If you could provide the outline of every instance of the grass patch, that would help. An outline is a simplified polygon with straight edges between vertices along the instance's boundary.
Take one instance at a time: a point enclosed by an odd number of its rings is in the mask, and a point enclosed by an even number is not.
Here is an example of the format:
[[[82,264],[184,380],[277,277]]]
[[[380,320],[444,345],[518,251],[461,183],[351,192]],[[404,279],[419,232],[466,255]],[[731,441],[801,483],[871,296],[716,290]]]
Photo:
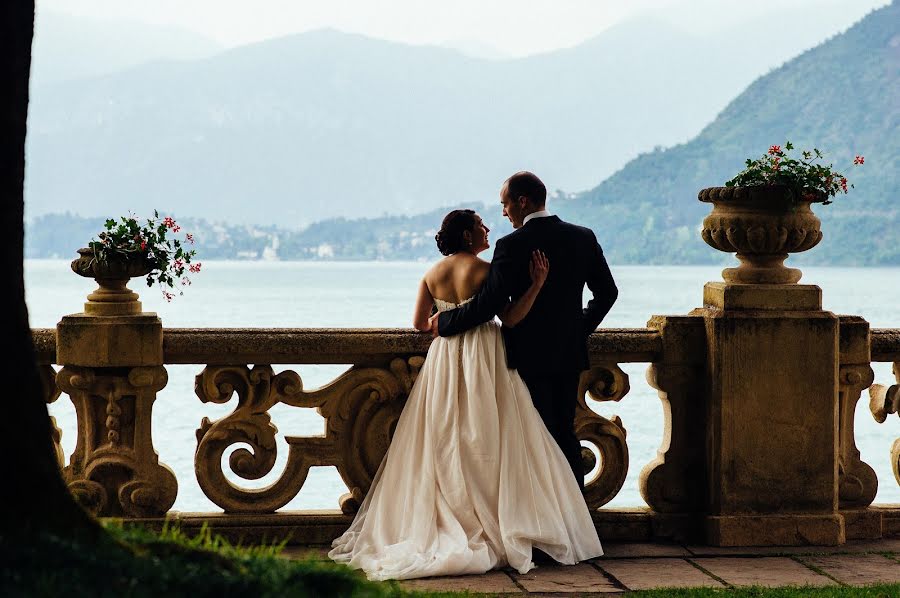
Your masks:
[[[192,537],[177,528],[168,527],[158,534],[142,528],[107,525],[109,540],[89,545],[51,535],[38,535],[14,544],[7,539],[0,539],[0,596],[124,596],[135,597],[182,596],[193,598],[233,596],[260,597],[295,597],[344,596],[376,598],[413,595],[400,589],[399,584],[370,582],[359,573],[337,564],[312,560],[294,561],[278,557],[282,545],[245,547],[235,546],[206,529]]]

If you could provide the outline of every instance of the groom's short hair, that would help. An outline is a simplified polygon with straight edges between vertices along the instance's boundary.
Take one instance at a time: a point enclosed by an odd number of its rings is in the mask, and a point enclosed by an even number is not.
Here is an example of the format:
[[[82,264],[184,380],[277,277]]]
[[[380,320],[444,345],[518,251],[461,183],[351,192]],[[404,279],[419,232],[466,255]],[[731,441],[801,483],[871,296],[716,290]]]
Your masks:
[[[547,191],[545,186],[541,180],[534,174],[528,171],[520,171],[509,177],[505,183],[507,188],[507,194],[512,198],[525,197],[531,202],[538,206],[544,206],[546,202]]]

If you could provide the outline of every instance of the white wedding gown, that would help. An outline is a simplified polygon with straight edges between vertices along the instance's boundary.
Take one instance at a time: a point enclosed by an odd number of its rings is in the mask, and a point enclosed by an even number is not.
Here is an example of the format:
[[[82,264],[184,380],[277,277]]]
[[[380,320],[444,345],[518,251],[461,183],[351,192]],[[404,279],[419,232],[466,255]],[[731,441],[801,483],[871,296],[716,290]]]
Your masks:
[[[579,487],[561,450],[545,427],[519,374],[506,366],[505,348],[498,323],[490,321],[454,337],[439,337],[432,343],[397,425],[390,448],[357,515],[347,532],[335,540],[329,555],[334,560],[365,571],[369,579],[405,579],[443,575],[478,574],[507,564],[523,574],[533,568],[532,548],[538,548],[561,563],[570,564],[602,555],[602,547]],[[435,300],[440,311],[457,308],[456,304]]]

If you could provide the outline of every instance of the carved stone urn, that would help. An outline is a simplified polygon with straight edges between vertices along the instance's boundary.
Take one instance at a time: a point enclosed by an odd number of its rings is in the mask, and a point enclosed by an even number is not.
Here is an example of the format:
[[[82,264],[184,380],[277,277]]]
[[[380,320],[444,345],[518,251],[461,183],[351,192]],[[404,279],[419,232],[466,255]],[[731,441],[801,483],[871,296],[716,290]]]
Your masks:
[[[741,266],[723,269],[722,276],[726,282],[744,284],[796,284],[803,275],[799,269],[785,267],[783,263],[789,254],[808,250],[818,244],[822,237],[820,220],[811,211],[809,204],[824,201],[824,196],[808,195],[801,200],[794,200],[789,189],[783,186],[755,187],[714,187],[701,190],[698,196],[700,201],[714,204],[712,211],[703,221],[702,237],[707,244],[720,251],[736,253]]]
[[[127,288],[127,284],[130,278],[144,276],[151,272],[155,266],[153,261],[145,257],[135,258],[113,255],[103,262],[97,259],[92,248],[78,249],[79,257],[71,262],[71,267],[74,272],[82,276],[95,279],[99,287],[89,295],[83,309],[86,314],[106,316],[117,316],[141,314],[142,308],[138,294]]]

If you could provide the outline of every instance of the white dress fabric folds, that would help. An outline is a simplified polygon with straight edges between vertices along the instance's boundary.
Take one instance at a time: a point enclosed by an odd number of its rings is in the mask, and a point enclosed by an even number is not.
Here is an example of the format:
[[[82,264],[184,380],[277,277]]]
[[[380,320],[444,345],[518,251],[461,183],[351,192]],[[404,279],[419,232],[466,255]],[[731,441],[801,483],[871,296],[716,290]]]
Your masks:
[[[602,547],[579,487],[564,456],[540,418],[518,373],[506,367],[505,349],[498,324],[493,320],[457,336],[434,339],[397,425],[390,448],[357,515],[348,531],[334,541],[329,556],[334,560],[365,571],[368,578],[378,580],[481,573],[507,564],[523,574],[533,568],[532,548],[538,548],[561,563],[569,564],[602,555]],[[455,309],[458,305],[436,300],[439,310]]]

